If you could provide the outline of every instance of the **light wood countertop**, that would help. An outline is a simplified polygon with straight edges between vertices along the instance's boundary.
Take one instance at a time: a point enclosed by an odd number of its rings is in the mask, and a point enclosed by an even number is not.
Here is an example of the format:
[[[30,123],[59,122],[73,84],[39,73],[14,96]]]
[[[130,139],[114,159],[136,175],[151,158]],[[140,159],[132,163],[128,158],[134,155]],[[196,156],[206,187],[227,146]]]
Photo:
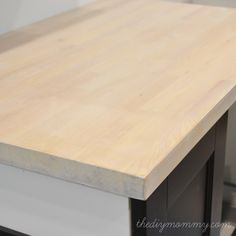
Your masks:
[[[203,136],[236,100],[236,10],[214,7],[148,0],[101,0],[78,9],[18,30],[0,37],[0,163],[18,167],[73,182],[82,184],[131,198],[146,199],[181,161]]]

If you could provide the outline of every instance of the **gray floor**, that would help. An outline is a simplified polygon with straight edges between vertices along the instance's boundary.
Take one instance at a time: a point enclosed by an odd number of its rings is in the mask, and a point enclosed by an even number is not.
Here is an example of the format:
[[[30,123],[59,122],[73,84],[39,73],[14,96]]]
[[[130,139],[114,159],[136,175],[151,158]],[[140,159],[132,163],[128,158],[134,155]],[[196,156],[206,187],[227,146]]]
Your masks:
[[[235,232],[235,227],[233,226],[228,227],[227,225],[227,228],[222,228],[221,233],[220,231],[220,236],[235,236],[234,230]]]
[[[222,229],[221,234],[220,236],[236,236],[236,230],[235,232],[236,222],[236,208],[232,207],[231,205],[226,202],[223,205],[223,221],[229,223],[233,227],[227,227]]]

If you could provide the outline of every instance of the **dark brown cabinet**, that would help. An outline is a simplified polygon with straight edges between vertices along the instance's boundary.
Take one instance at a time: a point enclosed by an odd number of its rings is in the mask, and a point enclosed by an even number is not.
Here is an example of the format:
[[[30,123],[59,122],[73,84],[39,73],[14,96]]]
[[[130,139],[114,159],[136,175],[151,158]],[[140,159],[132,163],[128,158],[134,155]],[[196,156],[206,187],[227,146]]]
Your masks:
[[[225,114],[201,140],[149,198],[147,201],[131,200],[132,236],[155,236],[159,235],[172,236],[198,236],[203,235],[218,236],[220,228],[215,224],[219,224],[221,220],[222,197],[223,185],[223,179],[225,148],[225,142],[227,123],[227,114]]]

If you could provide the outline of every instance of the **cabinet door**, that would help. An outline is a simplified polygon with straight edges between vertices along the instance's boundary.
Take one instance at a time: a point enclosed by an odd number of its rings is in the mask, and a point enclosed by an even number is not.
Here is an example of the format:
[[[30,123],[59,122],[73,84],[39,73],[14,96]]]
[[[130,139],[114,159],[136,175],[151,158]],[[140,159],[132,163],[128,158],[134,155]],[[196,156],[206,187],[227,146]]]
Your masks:
[[[203,224],[205,220],[205,210],[206,188],[207,168],[205,165],[201,170],[180,196],[176,199],[168,209],[168,222],[172,222],[176,224],[167,229],[168,236],[199,236],[203,234],[204,228]]]

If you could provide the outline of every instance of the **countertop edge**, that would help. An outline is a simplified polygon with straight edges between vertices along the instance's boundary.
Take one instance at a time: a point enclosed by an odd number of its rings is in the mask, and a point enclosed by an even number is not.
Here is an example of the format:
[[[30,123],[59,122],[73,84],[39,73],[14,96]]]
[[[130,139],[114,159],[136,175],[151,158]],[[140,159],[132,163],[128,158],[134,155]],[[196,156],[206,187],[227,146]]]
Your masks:
[[[82,185],[100,190],[125,197],[142,200],[145,200],[144,193],[144,179],[136,176],[132,176],[127,174],[79,162],[73,160],[69,161],[60,157],[28,149],[23,148],[0,142],[0,164],[18,168],[29,171],[59,179],[69,182]]]

